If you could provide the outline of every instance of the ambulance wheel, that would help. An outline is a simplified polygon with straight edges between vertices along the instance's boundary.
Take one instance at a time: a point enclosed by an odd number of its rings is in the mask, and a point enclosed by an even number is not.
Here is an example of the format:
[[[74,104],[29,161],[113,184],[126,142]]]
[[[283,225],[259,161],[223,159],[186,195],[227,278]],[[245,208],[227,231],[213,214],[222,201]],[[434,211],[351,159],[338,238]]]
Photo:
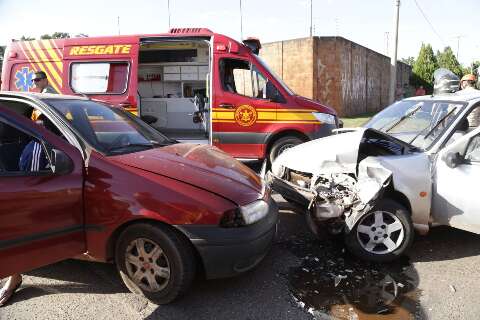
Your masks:
[[[195,275],[196,267],[196,261],[191,244],[175,231],[163,226],[143,223],[131,226],[122,232],[116,244],[115,260],[122,280],[130,291],[145,297],[155,304],[168,304],[185,293],[191,285]]]
[[[392,261],[400,257],[409,248],[413,241],[414,237],[414,230],[412,221],[409,212],[405,207],[393,200],[389,199],[382,199],[374,208],[362,217],[359,220],[351,231],[345,235],[345,243],[350,252],[362,259],[371,261],[380,262]]]
[[[287,136],[281,138],[274,142],[270,149],[269,159],[271,164],[281,153],[282,153],[288,149],[300,144],[304,142],[303,140],[297,137],[293,136]]]

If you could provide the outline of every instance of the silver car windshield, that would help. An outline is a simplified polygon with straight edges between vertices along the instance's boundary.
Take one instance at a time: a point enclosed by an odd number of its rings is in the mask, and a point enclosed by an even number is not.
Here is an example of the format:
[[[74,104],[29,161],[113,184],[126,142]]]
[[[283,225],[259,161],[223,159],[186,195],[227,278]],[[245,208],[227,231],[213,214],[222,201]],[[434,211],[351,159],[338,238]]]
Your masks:
[[[423,101],[415,100],[405,100],[397,102],[381,111],[363,126],[384,132],[416,147],[424,150],[429,148],[437,138],[441,136],[450,125],[465,105],[459,102],[443,101],[435,101],[427,100]]]

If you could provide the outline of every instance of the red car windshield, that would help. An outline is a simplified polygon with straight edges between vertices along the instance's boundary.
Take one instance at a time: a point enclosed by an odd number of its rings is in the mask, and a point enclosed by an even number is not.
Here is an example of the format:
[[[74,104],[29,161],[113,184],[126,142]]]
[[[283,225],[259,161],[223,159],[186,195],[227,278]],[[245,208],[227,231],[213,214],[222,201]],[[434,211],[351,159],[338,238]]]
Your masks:
[[[164,145],[171,144],[173,141],[147,125],[134,116],[118,108],[111,107],[103,103],[87,100],[63,99],[45,99],[44,101],[58,111],[87,142],[98,151],[110,155],[114,155],[135,152]]]

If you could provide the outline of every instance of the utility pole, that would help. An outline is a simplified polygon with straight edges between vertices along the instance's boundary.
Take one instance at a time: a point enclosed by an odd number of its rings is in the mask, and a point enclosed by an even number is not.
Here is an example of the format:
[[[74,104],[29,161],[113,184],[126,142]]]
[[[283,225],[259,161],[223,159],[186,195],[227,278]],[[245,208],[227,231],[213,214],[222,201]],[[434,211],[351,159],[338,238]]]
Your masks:
[[[241,37],[240,37],[243,42],[243,21],[242,4],[242,0],[239,0],[240,12],[240,29]]]
[[[463,35],[459,35],[453,38],[457,38],[457,52],[456,57],[458,61],[459,58],[459,53],[460,39],[464,37]]]
[[[117,23],[118,35],[120,35],[120,18],[121,17],[117,16]]]
[[[310,37],[314,36],[313,35],[313,0],[310,0]]]
[[[167,4],[168,16],[168,27],[170,31],[171,28],[171,22],[170,7],[170,0],[167,0]]]
[[[391,58],[390,75],[390,79],[389,102],[393,103],[395,98],[396,82],[397,53],[398,43],[398,34],[399,20],[400,0],[394,0],[395,5],[394,22],[394,43],[393,50]]]
[[[385,55],[387,55],[388,57],[389,51],[389,32],[385,32],[386,44],[386,48]]]

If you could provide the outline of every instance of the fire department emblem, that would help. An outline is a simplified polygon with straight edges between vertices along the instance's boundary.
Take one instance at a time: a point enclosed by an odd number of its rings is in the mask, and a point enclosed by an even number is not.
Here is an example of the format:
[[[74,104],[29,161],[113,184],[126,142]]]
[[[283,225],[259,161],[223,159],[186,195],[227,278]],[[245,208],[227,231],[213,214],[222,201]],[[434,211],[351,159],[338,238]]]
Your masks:
[[[257,118],[257,114],[256,110],[252,106],[246,105],[241,105],[236,109],[235,114],[235,120],[239,125],[244,126],[250,126],[254,124],[256,122]]]

